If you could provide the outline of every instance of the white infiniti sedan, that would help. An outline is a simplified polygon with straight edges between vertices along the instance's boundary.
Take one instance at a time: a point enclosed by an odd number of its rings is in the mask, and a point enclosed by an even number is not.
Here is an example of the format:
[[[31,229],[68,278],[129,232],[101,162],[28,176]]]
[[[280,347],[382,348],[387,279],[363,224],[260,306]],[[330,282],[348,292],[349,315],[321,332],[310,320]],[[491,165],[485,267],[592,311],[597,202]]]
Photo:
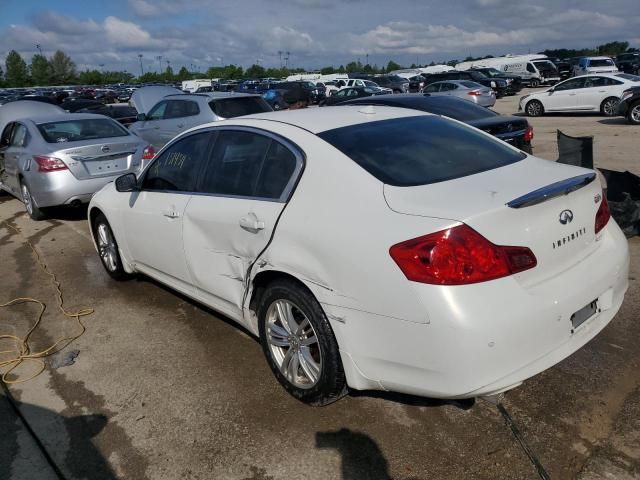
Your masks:
[[[281,384],[298,399],[318,406],[335,400],[350,388],[387,390],[440,398],[465,398],[504,392],[577,351],[609,323],[620,307],[628,285],[628,248],[626,239],[610,215],[596,172],[531,157],[480,131],[447,118],[392,107],[346,106],[249,116],[196,127],[171,141],[139,176],[125,175],[93,196],[88,215],[97,250],[109,275],[121,280],[139,271],[236,320],[259,337],[268,363]]]
[[[542,91],[521,97],[519,104],[519,111],[523,111],[529,116],[540,116],[545,113],[574,112],[598,112],[606,116],[616,116],[618,112],[618,104],[623,91],[634,86],[640,86],[640,76],[623,73],[601,73],[570,78]]]

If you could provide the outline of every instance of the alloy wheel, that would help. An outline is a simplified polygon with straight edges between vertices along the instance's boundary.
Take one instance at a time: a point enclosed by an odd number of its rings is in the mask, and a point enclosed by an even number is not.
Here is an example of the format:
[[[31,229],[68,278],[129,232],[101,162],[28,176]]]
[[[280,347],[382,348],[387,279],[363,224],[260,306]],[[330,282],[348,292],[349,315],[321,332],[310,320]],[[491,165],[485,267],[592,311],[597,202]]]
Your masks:
[[[633,107],[630,113],[630,116],[634,123],[640,123],[640,104],[637,104],[637,105]]]
[[[311,323],[303,311],[293,303],[288,300],[281,299],[273,302],[269,307],[266,314],[266,338],[273,358],[282,374],[295,386],[302,389],[310,389],[319,381],[322,370],[322,354],[316,333]]]
[[[542,106],[539,102],[535,101],[531,102],[527,105],[527,113],[531,116],[537,116],[541,115],[542,111]]]
[[[610,99],[606,101],[605,101],[603,105],[603,111],[604,115],[609,116],[614,116],[617,112],[619,101],[615,99]]]
[[[99,254],[105,266],[110,272],[114,272],[117,270],[118,264],[117,248],[112,234],[108,226],[103,223],[99,223],[97,230],[98,235],[97,235]]]
[[[23,202],[28,213],[31,215],[33,214],[33,200],[29,191],[28,187],[23,183],[21,187],[22,196]]]

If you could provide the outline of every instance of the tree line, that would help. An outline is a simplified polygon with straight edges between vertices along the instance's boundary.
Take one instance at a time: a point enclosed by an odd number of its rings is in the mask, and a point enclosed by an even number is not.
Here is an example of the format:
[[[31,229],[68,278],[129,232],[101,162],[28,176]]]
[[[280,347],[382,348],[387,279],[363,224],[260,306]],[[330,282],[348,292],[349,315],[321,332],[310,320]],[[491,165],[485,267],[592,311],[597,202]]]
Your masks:
[[[204,73],[192,72],[183,66],[176,75],[170,65],[163,73],[148,72],[137,77],[126,71],[100,71],[95,69],[78,72],[75,64],[67,54],[59,49],[49,58],[41,54],[34,54],[29,65],[16,50],[11,50],[6,57],[4,71],[0,65],[0,87],[20,87],[58,85],[99,85],[121,83],[157,83],[174,82],[204,77],[226,79],[257,78],[282,78],[292,74],[305,71],[304,69],[276,68],[268,68],[255,64],[245,69],[241,66],[232,64],[224,66],[211,67]],[[582,56],[601,55],[615,56],[627,52],[640,52],[638,48],[630,48],[627,41],[613,41],[593,48],[573,49],[549,49],[539,53],[554,58],[566,58]],[[329,66],[320,69],[321,74],[348,73],[358,73],[381,74],[405,68],[394,61],[389,61],[386,66],[363,64],[358,60],[337,67]],[[463,61],[471,61],[493,57],[491,54],[480,58],[468,57]],[[459,63],[458,59],[442,62],[452,66]],[[408,68],[415,68],[428,65],[411,64]]]

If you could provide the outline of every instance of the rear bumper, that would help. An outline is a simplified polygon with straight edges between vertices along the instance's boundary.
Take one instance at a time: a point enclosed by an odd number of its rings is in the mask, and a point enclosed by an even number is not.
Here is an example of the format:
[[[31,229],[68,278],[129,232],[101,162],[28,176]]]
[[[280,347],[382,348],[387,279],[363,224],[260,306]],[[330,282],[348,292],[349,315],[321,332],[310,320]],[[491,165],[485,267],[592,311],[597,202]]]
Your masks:
[[[628,286],[629,253],[626,238],[612,220],[600,237],[601,246],[588,257],[569,269],[538,285],[523,287],[515,276],[481,284],[458,287],[441,287],[411,283],[424,307],[427,323],[420,324],[332,306],[323,305],[330,319],[340,318],[332,323],[340,348],[349,386],[358,389],[381,389],[438,398],[465,398],[498,393],[509,389],[552,366],[581,348],[607,325],[619,310]],[[571,315],[596,299],[600,310],[574,330],[571,323]]]
[[[93,195],[107,184],[114,181],[117,177],[128,172],[122,172],[117,175],[81,180],[79,180],[75,177],[67,170],[45,173],[29,172],[31,175],[25,175],[26,182],[36,203],[40,207],[48,207],[66,205],[73,203],[88,203]]]

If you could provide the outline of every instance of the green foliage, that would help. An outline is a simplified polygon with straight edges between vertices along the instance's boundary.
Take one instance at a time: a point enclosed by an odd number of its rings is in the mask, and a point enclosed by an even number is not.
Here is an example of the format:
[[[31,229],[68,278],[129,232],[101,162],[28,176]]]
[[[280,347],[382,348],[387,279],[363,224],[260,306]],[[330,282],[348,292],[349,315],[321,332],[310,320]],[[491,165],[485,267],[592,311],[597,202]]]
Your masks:
[[[56,85],[62,85],[75,83],[76,79],[76,68],[75,64],[70,57],[60,50],[57,50],[51,58],[49,62],[51,67],[51,82]]]
[[[211,67],[207,70],[206,75],[207,78],[237,79],[242,78],[244,72],[242,66],[236,66],[232,64],[222,67]]]
[[[0,87],[4,87],[4,72],[1,66],[0,67]]]
[[[177,80],[181,81],[188,80],[192,78],[192,74],[183,66],[179,71],[177,76]]]
[[[323,67],[320,71],[321,74],[324,75],[328,75],[336,73],[336,70],[334,69],[335,68],[331,66],[329,67]]]
[[[30,68],[31,73],[31,77],[33,84],[39,86],[43,86],[50,85],[52,76],[52,72],[50,63],[44,55],[36,54],[32,56]]]
[[[245,73],[246,77],[251,78],[261,78],[266,76],[265,73],[266,73],[265,69],[262,66],[255,64],[252,65],[247,69]]]
[[[402,66],[395,62],[391,60],[388,63],[386,68],[387,72],[391,72],[390,71],[402,69]]]
[[[5,62],[6,70],[5,79],[8,87],[23,87],[28,85],[29,79],[27,65],[26,63],[17,51],[11,50],[7,56]]]
[[[635,49],[629,48],[629,42],[623,41],[614,41],[597,46],[594,48],[570,49],[560,48],[562,49],[551,49],[545,50],[541,53],[553,58],[565,58],[600,55],[615,56],[629,51],[633,51]]]

